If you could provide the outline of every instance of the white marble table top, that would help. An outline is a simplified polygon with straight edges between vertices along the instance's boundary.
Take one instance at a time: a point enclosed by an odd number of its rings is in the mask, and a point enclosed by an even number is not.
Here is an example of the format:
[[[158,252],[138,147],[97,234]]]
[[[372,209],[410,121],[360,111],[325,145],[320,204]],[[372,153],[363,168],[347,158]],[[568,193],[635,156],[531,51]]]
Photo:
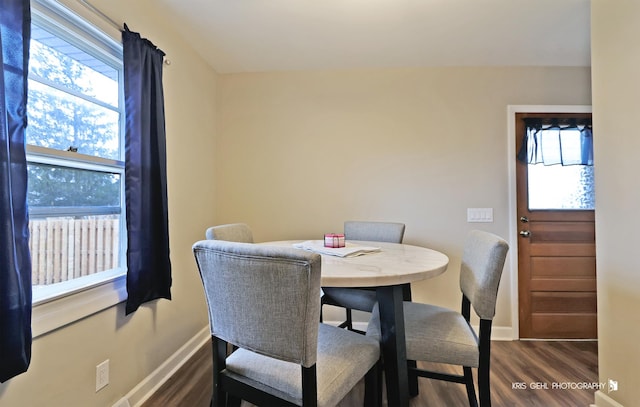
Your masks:
[[[348,241],[348,242],[365,246],[379,247],[381,251],[353,257],[339,257],[322,254],[322,270],[321,285],[325,287],[357,287],[398,285],[428,279],[442,274],[447,268],[449,260],[445,254],[431,249],[405,244],[365,241]],[[302,241],[296,240],[288,241],[266,242],[261,244],[289,247]]]

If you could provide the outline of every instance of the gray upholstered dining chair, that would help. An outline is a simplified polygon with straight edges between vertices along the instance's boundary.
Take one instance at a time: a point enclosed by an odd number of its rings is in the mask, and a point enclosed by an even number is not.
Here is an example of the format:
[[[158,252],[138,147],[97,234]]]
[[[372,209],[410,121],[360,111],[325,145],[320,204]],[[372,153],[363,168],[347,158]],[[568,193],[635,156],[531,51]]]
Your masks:
[[[253,234],[251,229],[247,224],[241,223],[233,223],[231,224],[227,224],[209,227],[205,233],[206,239],[213,240],[219,240],[249,243],[254,243]]]
[[[376,293],[374,288],[355,288],[333,287],[322,287],[323,294],[321,301],[323,305],[328,305],[344,307],[346,311],[346,320],[338,326],[345,327],[350,330],[354,330],[353,326],[352,309],[363,311],[371,312],[377,300]],[[344,221],[344,232],[346,240],[374,241],[396,243],[402,243],[405,229],[405,223],[389,222],[357,221]]]
[[[477,402],[472,372],[472,368],[477,368],[479,401],[482,407],[491,406],[490,389],[490,345],[492,321],[494,316],[498,288],[509,246],[502,238],[490,233],[476,230],[469,233],[465,242],[460,271],[460,287],[462,294],[462,303],[461,312],[433,305],[409,302],[404,302],[404,311],[407,359],[463,366],[463,375],[458,375],[425,370],[409,365],[409,378],[416,376],[465,384],[470,405],[477,406]],[[380,321],[378,309],[376,304],[366,335],[380,340]],[[470,324],[470,314],[471,306],[479,317],[479,335]]]
[[[279,247],[215,240],[203,240],[194,244],[193,251],[203,284],[208,306],[213,352],[213,393],[212,406],[220,406],[243,399],[255,405],[284,406],[335,406],[364,376],[365,380],[365,405],[379,406],[381,393],[378,385],[380,351],[378,341],[343,329],[319,323],[321,263],[321,255],[287,247]],[[227,354],[227,343],[236,346],[234,353]]]

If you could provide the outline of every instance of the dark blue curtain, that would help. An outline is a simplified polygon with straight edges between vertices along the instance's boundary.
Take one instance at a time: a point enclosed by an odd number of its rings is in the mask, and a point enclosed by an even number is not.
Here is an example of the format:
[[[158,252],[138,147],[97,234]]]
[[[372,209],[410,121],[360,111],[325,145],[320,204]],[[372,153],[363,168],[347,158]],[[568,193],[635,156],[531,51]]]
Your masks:
[[[528,164],[561,165],[582,165],[593,166],[593,137],[591,119],[577,119],[544,121],[538,118],[524,118],[526,130],[522,145],[517,157],[521,161]]]
[[[30,11],[29,0],[0,0],[0,150],[0,382],[4,382],[17,375],[26,371],[30,363],[32,334],[31,329],[32,294],[31,287],[31,262],[28,243],[27,172],[25,144],[28,63],[30,32]]]
[[[135,311],[142,303],[161,298],[171,299],[171,268],[169,252],[168,213],[166,176],[166,143],[162,75],[164,52],[159,49],[146,39],[141,38],[140,34],[130,31],[126,25],[122,35],[124,72],[126,127],[125,136],[125,169],[127,236],[128,241],[127,258],[127,286],[128,296],[125,312],[129,314]]]

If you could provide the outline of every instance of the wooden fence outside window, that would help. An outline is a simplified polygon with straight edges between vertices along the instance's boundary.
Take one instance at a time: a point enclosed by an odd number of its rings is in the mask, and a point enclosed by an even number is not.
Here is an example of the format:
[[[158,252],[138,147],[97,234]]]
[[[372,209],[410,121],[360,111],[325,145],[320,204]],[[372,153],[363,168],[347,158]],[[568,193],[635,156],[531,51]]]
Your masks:
[[[119,266],[119,219],[115,217],[95,217],[80,219],[55,217],[57,218],[33,219],[29,221],[29,229],[30,235],[29,244],[32,262],[32,285],[45,285],[57,283],[115,268]]]

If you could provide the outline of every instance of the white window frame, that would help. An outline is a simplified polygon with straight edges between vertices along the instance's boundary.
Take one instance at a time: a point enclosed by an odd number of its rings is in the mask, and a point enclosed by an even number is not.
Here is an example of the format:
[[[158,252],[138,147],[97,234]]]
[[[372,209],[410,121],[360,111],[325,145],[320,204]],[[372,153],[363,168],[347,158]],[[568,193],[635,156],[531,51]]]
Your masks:
[[[120,268],[106,271],[72,280],[66,282],[64,291],[44,288],[38,290],[37,299],[34,296],[32,316],[32,334],[34,338],[69,324],[122,302],[127,299],[126,284],[126,230],[122,225],[120,236]],[[63,28],[71,36],[80,37],[86,42],[108,50],[108,54],[121,65],[122,55],[122,48],[121,44],[98,29],[64,6],[54,1],[44,0],[33,0],[32,5],[32,19],[43,26]],[[84,162],[89,162],[88,169],[112,170],[121,174],[121,217],[123,226],[125,217],[124,184],[124,170],[122,162],[95,157],[82,156]],[[27,146],[27,160],[34,163],[51,164],[72,158],[75,153],[57,152],[53,154],[47,149],[31,146]],[[124,140],[124,124],[120,123],[120,138]],[[124,106],[123,92],[120,91],[120,106]],[[121,114],[121,121],[124,121],[124,114]],[[121,141],[122,150],[125,146]]]

